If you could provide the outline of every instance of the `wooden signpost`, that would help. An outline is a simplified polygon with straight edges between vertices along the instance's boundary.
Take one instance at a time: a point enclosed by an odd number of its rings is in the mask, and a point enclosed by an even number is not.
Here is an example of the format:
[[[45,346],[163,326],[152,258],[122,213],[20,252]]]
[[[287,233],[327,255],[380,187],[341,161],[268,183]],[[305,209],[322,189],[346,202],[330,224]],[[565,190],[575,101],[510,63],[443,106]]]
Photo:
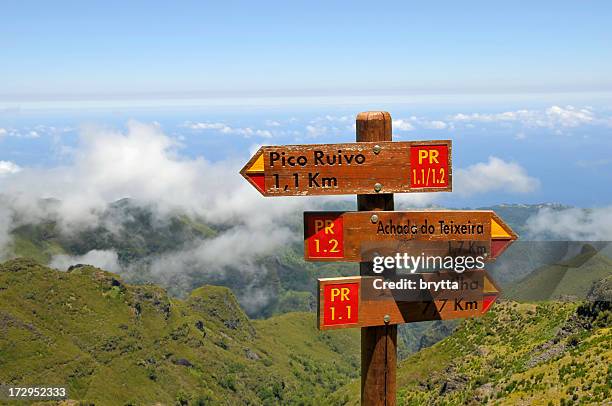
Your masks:
[[[304,246],[306,261],[360,261],[360,276],[340,278],[319,279],[318,325],[321,330],[352,327],[361,327],[361,404],[366,405],[396,405],[397,324],[428,320],[474,317],[486,313],[501,291],[482,268],[459,274],[453,271],[424,274],[396,275],[393,267],[378,274],[374,270],[372,257],[397,253],[448,255],[480,255],[490,260],[498,256],[518,236],[492,211],[422,211],[394,212],[393,193],[452,191],[452,148],[450,140],[392,142],[391,118],[388,112],[366,112],[356,115],[356,143],[273,146],[261,147],[239,173],[264,196],[295,196],[357,194],[358,212],[308,212],[304,214],[305,239]],[[397,290],[395,284],[377,289],[380,282],[416,284],[417,280],[434,284]],[[451,280],[467,283],[452,286]]]
[[[458,318],[477,317],[486,313],[502,291],[484,270],[469,271],[459,274],[453,271],[448,272],[415,274],[398,276],[391,282],[398,291],[389,289],[390,281],[379,277],[344,277],[319,279],[318,300],[318,326],[320,330],[380,326],[432,320],[445,320]],[[434,290],[436,286],[441,290]]]
[[[397,325],[385,325],[383,326],[367,327],[361,328],[361,403],[365,405],[396,405],[397,335]],[[390,114],[386,112],[366,112],[357,114],[356,123],[356,142],[369,142],[392,141],[392,123]],[[359,211],[375,211],[394,210],[394,203],[393,194],[373,195],[357,195],[357,205]],[[360,276],[373,275],[372,264],[367,262],[360,262]],[[449,187],[453,187],[449,178]]]
[[[430,141],[390,142],[381,140],[380,142],[307,145],[269,146],[261,147],[240,172],[263,196],[291,196],[388,193],[413,192],[451,191],[452,178],[451,167],[451,140]]]
[[[304,258],[310,261],[370,261],[373,255],[393,255],[398,252],[425,253],[429,255],[481,255],[492,261],[499,256],[517,237],[516,233],[492,211],[409,211],[377,212],[362,211],[358,212],[304,212]]]

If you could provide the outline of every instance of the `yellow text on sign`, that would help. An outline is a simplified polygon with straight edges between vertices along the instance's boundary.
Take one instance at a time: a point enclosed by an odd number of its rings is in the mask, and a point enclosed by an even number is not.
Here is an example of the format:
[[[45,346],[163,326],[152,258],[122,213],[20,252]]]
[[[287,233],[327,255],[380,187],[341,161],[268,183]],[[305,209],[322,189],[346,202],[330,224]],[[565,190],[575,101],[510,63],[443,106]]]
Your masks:
[[[433,149],[429,150],[425,149],[420,149],[418,153],[418,156],[419,164],[423,164],[423,160],[427,159],[429,160],[429,164],[438,163],[439,163],[438,159],[439,153],[439,151]]]
[[[349,288],[344,287],[342,288],[332,288],[331,291],[331,302],[335,301],[338,296],[340,301],[346,301],[350,300],[348,296],[350,292]]]
[[[324,220],[315,220],[315,231],[318,232],[322,229],[324,229],[324,234],[334,234],[333,227],[334,229],[334,224],[333,220],[326,219]]]

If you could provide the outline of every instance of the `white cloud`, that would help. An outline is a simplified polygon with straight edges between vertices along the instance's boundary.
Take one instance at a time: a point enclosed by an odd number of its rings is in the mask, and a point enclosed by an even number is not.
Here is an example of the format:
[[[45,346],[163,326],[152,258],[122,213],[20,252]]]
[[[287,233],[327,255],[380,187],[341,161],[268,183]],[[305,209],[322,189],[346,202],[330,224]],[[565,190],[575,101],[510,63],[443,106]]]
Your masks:
[[[227,132],[231,131],[231,127],[223,123],[198,122],[199,123],[185,123],[185,126],[193,130],[219,130],[223,132]]]
[[[241,225],[233,228],[214,238],[200,242],[197,246],[158,257],[153,260],[151,266],[152,274],[162,278],[167,278],[179,273],[194,270],[212,275],[223,275],[225,267],[231,266],[245,273],[250,273],[257,269],[253,259],[261,255],[274,252],[277,248],[285,245],[293,241],[295,236],[288,228],[281,226],[281,219],[277,219],[277,226],[273,226],[267,219],[259,224]]]
[[[80,264],[91,265],[110,272],[119,273],[121,270],[121,266],[119,265],[118,256],[116,252],[112,250],[92,250],[81,256],[73,256],[62,254],[54,256],[48,266],[62,270],[66,270],[73,265]]]
[[[268,130],[262,130],[258,129],[254,130],[250,128],[244,128],[246,129],[241,129],[244,135],[249,137],[253,135],[265,138],[272,138],[273,136],[272,132]]]
[[[347,133],[354,132],[355,127],[354,118],[353,116],[341,116],[328,115],[317,117],[309,121],[305,128],[307,138],[318,138],[325,135],[341,135],[346,136]],[[300,140],[299,136],[296,140]]]
[[[392,121],[393,128],[402,131],[412,131],[417,128],[421,128],[429,130],[443,130],[448,128],[449,126],[446,122],[439,120],[430,120],[425,118],[414,116],[408,118],[404,118],[396,119]]]
[[[325,135],[329,130],[330,129],[326,126],[316,125],[307,125],[306,128],[306,132],[308,137],[312,138],[316,138]]]
[[[4,205],[0,204],[0,259],[9,257],[11,253],[9,248],[12,242],[12,238],[9,232],[14,228],[13,219],[14,213],[12,209]]]
[[[452,121],[459,123],[515,123],[532,128],[542,128],[555,129],[574,128],[583,125],[609,125],[609,118],[605,118],[597,117],[595,113],[589,108],[577,108],[571,105],[564,107],[554,105],[543,110],[530,110],[524,109],[499,113],[487,114],[478,113],[466,114],[460,113],[451,117]]]
[[[0,178],[0,247],[5,255],[10,242],[9,230],[17,226],[11,220],[18,217],[21,222],[35,222],[51,217],[57,220],[61,232],[69,234],[98,225],[101,221],[112,231],[120,230],[121,219],[101,220],[100,214],[110,202],[129,197],[137,204],[153,208],[157,221],[162,221],[176,211],[203,218],[210,224],[221,224],[233,226],[214,237],[196,243],[191,247],[151,259],[153,272],[162,280],[185,271],[186,265],[195,273],[217,272],[220,276],[224,271],[223,267],[228,265],[252,274],[264,273],[255,262],[256,257],[268,255],[287,243],[293,234],[284,222],[288,215],[307,207],[312,199],[265,199],[237,173],[246,160],[211,163],[201,158],[186,158],[179,154],[179,145],[161,131],[160,126],[129,122],[125,132],[96,128],[84,129],[72,156],[73,162],[66,166],[45,169],[25,168],[9,177]],[[92,252],[82,257],[57,256],[53,260],[54,266],[65,267],[75,263],[88,263],[118,272],[112,252]],[[40,205],[40,198],[54,197],[59,201],[51,206]]]
[[[15,128],[8,129],[4,128],[0,128],[0,137],[4,136],[18,138],[32,139],[39,138],[45,135],[57,136],[67,132],[73,131],[73,129],[69,127],[59,128],[52,126],[41,125],[37,125],[33,127],[25,127],[17,129]]]
[[[433,120],[431,121],[421,121],[423,128],[429,129],[440,130],[446,129],[448,126],[445,122],[438,120]]]
[[[506,192],[521,193],[527,193],[536,190],[539,186],[539,180],[528,175],[526,170],[518,164],[513,162],[507,162],[499,158],[491,156],[487,162],[478,163],[470,166],[464,169],[460,168],[454,171],[453,175],[455,184],[453,190],[462,195],[470,195],[499,190]]]
[[[2,180],[0,191],[10,196],[15,204],[33,202],[42,197],[53,197],[61,200],[60,212],[62,219],[90,221],[92,211],[103,208],[106,203],[128,197],[140,202],[153,205],[166,212],[181,209],[208,217],[221,223],[236,216],[250,218],[246,214],[252,210],[272,213],[287,203],[287,199],[265,200],[237,173],[244,162],[220,162],[212,164],[201,158],[189,159],[180,156],[178,152],[179,145],[161,131],[160,127],[131,121],[125,133],[99,128],[84,129],[80,137],[80,141],[73,154],[74,161],[68,166],[43,169],[23,168],[20,172]]]
[[[542,236],[554,237],[564,240],[587,241],[612,241],[612,206],[599,208],[589,209],[572,208],[561,210],[553,210],[549,208],[544,208],[527,220],[526,225],[527,230],[530,236],[534,238]]]
[[[353,116],[344,115],[344,116],[325,115],[321,117],[317,117],[310,121],[311,124],[316,123],[326,122],[329,123],[337,123],[341,124],[351,122],[353,122],[354,118]]]
[[[396,209],[407,209],[417,207],[425,207],[437,201],[440,195],[436,193],[400,193],[393,195],[397,206]]]
[[[17,173],[21,171],[21,167],[14,163],[10,161],[0,161],[0,176],[4,176]]]
[[[392,120],[392,125],[393,129],[399,130],[402,131],[412,131],[415,129],[414,125],[409,122],[409,121],[402,119],[395,119],[397,120]]]
[[[590,110],[585,108],[583,109],[577,109],[571,106],[567,106],[565,109],[558,106],[552,106],[546,110],[546,116],[548,120],[545,120],[546,125],[550,126],[553,125],[559,125],[563,127],[576,127],[583,124],[589,124],[595,121],[594,113]]]
[[[272,131],[267,130],[255,129],[248,127],[240,128],[242,127],[232,127],[224,123],[216,122],[213,123],[209,122],[199,122],[195,123],[187,122],[183,125],[188,128],[196,131],[207,130],[214,130],[220,132],[224,134],[241,135],[247,138],[254,136],[269,138],[273,137]]]

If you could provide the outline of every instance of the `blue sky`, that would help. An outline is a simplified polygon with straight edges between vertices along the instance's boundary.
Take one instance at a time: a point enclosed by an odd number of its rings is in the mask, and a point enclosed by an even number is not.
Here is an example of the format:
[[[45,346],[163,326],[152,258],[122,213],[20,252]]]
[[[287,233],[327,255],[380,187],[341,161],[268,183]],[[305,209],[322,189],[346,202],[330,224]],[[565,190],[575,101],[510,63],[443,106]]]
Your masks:
[[[387,2],[383,5],[364,2],[273,1],[269,2],[203,1],[164,2],[114,1],[85,2],[63,1],[3,1],[0,29],[1,65],[0,100],[129,98],[137,96],[182,97],[193,95],[304,95],[424,93],[612,91],[612,23],[612,5],[609,1],[437,2]]]
[[[149,151],[167,168],[183,167],[188,174],[201,158],[235,176],[254,148],[262,144],[345,142],[354,140],[354,117],[360,110],[389,110],[393,116],[395,140],[453,139],[457,193],[419,202],[459,207],[511,203],[556,202],[590,208],[612,205],[612,2],[482,2],[387,2],[383,5],[366,2],[135,2],[48,2],[4,1],[0,14],[0,192],[19,189],[20,185],[48,196],[90,186],[84,177],[51,190],[40,177],[61,175],[67,179],[83,170],[84,159],[101,159],[90,147],[87,134],[96,134],[102,147],[119,156],[127,152],[112,143]],[[97,185],[106,192],[92,200],[112,199],[140,188],[144,179],[133,182],[117,173],[112,182]],[[128,124],[132,119],[153,127],[134,132]],[[108,168],[102,166],[88,176],[105,180]],[[100,128],[123,133],[122,141]],[[135,157],[135,169],[150,156]],[[148,150],[146,141],[160,148]]]

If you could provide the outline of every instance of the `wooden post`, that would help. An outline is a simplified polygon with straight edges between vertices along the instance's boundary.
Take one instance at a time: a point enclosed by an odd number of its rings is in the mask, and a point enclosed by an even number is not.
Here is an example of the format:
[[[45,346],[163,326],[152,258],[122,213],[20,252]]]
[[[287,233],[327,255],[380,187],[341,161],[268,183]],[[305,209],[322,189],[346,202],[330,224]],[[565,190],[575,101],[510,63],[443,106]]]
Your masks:
[[[361,328],[361,404],[367,406],[381,405],[390,406],[396,406],[397,325],[371,327]],[[357,115],[356,122],[356,142],[392,141],[392,123],[390,114],[386,112],[362,112]],[[394,210],[394,201],[393,194],[371,194],[369,195],[357,195],[358,211],[381,210]],[[371,263],[362,262],[360,266],[360,276],[374,275]]]

